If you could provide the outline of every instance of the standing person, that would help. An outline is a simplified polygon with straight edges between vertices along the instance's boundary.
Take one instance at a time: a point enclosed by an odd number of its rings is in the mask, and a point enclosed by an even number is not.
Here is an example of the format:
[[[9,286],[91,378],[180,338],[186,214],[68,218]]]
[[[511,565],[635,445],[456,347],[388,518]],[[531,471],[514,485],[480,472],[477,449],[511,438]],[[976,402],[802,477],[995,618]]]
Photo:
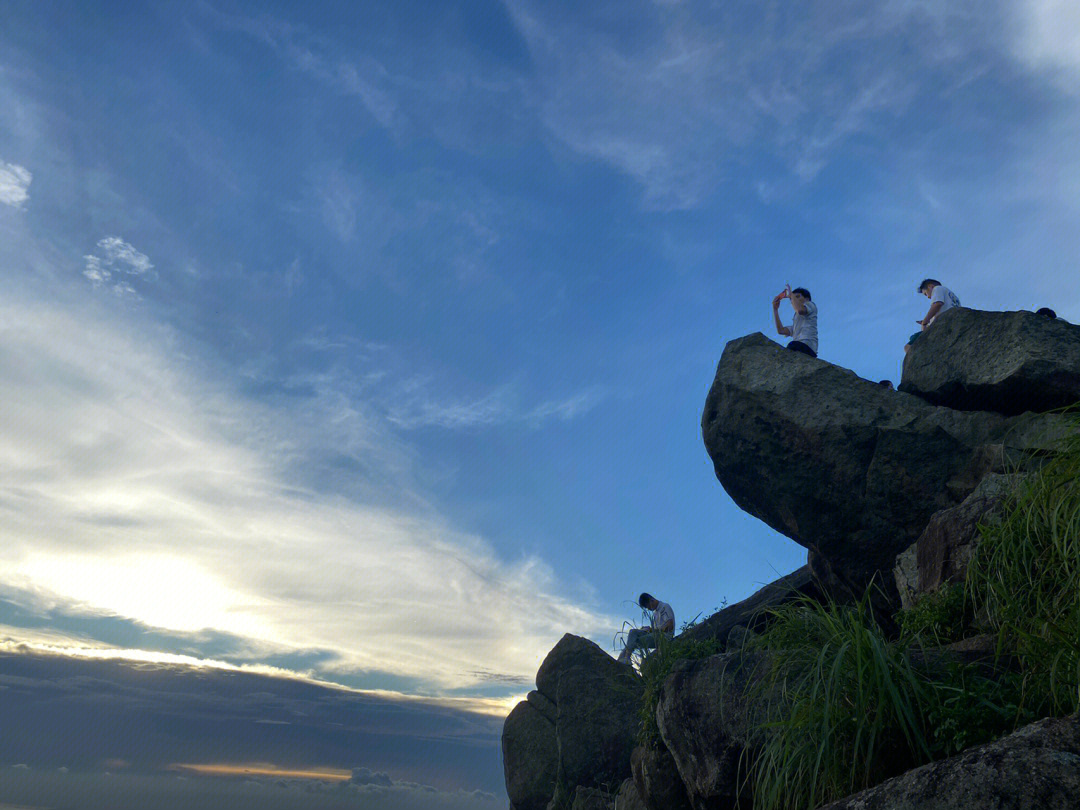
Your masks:
[[[930,326],[941,313],[953,308],[961,306],[959,298],[950,290],[935,279],[927,278],[922,281],[918,288],[918,292],[930,299],[931,304],[924,318],[915,322],[921,324],[921,330],[911,336],[905,348],[905,356],[909,353],[913,344]]]
[[[637,649],[654,649],[656,645],[656,634],[663,633],[670,638],[674,633],[674,614],[670,605],[656,599],[648,593],[641,593],[638,602],[639,606],[652,612],[651,629],[631,629],[628,634],[626,644],[618,659],[619,663],[629,663],[632,653]]]
[[[808,289],[800,287],[793,290],[788,286],[773,299],[772,305],[775,324],[778,334],[791,337],[792,341],[788,345],[789,349],[803,353],[813,357],[817,357],[818,346],[817,307],[812,301]],[[791,327],[782,325],[779,314],[779,304],[784,298],[788,298],[795,312]]]

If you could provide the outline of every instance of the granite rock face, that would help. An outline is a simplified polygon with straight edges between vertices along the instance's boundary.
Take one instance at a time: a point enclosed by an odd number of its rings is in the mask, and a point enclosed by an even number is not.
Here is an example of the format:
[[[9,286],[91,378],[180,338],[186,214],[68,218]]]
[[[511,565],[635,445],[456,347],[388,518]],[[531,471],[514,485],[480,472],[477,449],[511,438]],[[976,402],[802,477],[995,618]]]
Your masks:
[[[558,762],[558,751],[554,723],[549,720],[528,701],[522,701],[512,711],[505,721],[501,740],[506,788],[512,806],[517,810],[544,810],[555,791]]]
[[[740,759],[749,742],[753,721],[753,701],[747,699],[751,684],[760,676],[763,660],[760,656],[726,653],[704,659],[677,662],[662,689],[657,710],[657,720],[662,740],[672,757],[694,810],[732,810],[740,805],[749,806],[747,796],[743,795],[739,769]]]
[[[606,791],[594,788],[578,787],[574,794],[571,810],[611,810],[615,801],[615,797]]]
[[[606,793],[631,776],[630,760],[639,724],[639,709],[644,686],[633,668],[618,663],[591,641],[567,633],[548,654],[537,673],[537,690],[514,708],[503,727],[504,768],[508,794],[514,810],[567,806],[577,801],[578,788],[594,788]]]
[[[642,799],[634,782],[632,779],[627,779],[623,783],[615,798],[614,810],[650,810]]]
[[[859,594],[875,574],[888,576],[885,586],[890,587],[895,556],[915,542],[934,513],[961,503],[987,473],[1001,470],[1013,451],[1038,445],[1061,427],[1060,416],[1007,417],[992,413],[966,412],[931,405],[914,396],[887,390],[829,362],[789,351],[758,333],[730,342],[723,353],[702,417],[703,436],[720,483],[739,507],[810,550],[810,572],[830,590]]]
[[[905,361],[900,390],[919,396],[929,402],[961,410],[993,411],[1004,414],[1019,414],[1026,411],[1043,412],[1080,402],[1080,326],[1028,312],[990,312],[960,308],[944,312],[915,343]]]
[[[634,785],[647,810],[690,810],[690,802],[680,777],[674,760],[667,748],[662,746],[656,749],[640,747],[633,752],[631,761]]]
[[[959,808],[1006,810],[1074,810],[1080,806],[1080,716],[1041,720],[994,742],[969,749],[952,758],[928,764],[824,807],[819,810],[955,810]]]
[[[971,557],[980,537],[979,526],[995,521],[997,511],[1011,488],[1017,484],[1017,476],[990,474],[984,478],[976,488],[960,505],[935,513],[916,542],[898,556],[894,573],[903,608],[910,608],[922,594],[933,592],[945,584],[963,581]]]

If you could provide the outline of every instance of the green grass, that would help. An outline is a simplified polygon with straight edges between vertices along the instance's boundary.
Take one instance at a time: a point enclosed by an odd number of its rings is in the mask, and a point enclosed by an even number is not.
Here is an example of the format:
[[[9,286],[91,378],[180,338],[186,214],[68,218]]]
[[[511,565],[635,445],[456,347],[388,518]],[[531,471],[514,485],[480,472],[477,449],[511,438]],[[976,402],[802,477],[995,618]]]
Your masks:
[[[870,611],[870,591],[855,605],[822,604],[802,598],[772,611],[772,625],[750,645],[768,653],[769,665],[749,698],[767,705],[756,748],[750,757],[747,774],[757,810],[804,810],[851,793],[932,758],[923,707],[933,702],[933,692],[924,675],[916,670],[902,646],[889,642]]]
[[[1026,458],[1029,472],[1003,503],[1000,521],[983,527],[965,582],[924,597],[914,609],[898,613],[899,637],[888,637],[872,615],[870,591],[854,606],[800,599],[769,612],[769,628],[750,643],[771,662],[748,698],[765,706],[765,717],[744,759],[744,774],[753,793],[755,810],[811,810],[930,760],[951,756],[970,746],[985,743],[1040,717],[1080,711],[1080,430],[1076,430],[1047,455]],[[940,646],[989,629],[997,634],[998,659],[988,664],[962,664],[934,651]]]
[[[999,524],[981,527],[982,537],[969,567],[967,589],[978,613],[984,617],[997,635],[999,652],[1015,656],[1021,677],[1021,708],[1040,716],[1069,714],[1080,710],[1080,430],[1067,437],[1039,469],[1027,477],[1008,499]]]

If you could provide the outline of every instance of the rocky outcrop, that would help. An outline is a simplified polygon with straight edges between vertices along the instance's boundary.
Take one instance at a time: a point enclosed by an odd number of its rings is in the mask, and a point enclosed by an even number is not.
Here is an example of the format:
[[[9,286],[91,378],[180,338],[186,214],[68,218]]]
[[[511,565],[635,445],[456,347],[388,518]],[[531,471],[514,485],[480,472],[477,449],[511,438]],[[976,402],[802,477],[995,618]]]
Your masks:
[[[554,722],[548,719],[527,700],[517,704],[505,721],[501,739],[506,790],[512,806],[517,810],[544,810],[555,791],[558,762],[558,751]]]
[[[641,679],[631,667],[622,665],[590,641],[567,633],[548,654],[536,675],[537,690],[516,706],[504,725],[502,742],[507,791],[514,810],[568,806],[577,801],[577,788],[594,788],[607,792],[631,776],[630,760],[639,724],[639,710],[643,689]],[[592,803],[596,798],[584,793],[580,794]],[[609,796],[608,809],[614,798]]]
[[[685,630],[680,637],[694,640],[715,639],[727,641],[734,631],[743,628],[753,629],[759,625],[767,609],[775,607],[801,595],[817,599],[820,595],[820,589],[807,565],[799,569],[765,586],[746,599],[717,612],[703,621]]]
[[[979,526],[989,523],[995,519],[997,511],[1011,488],[1017,485],[1017,476],[991,474],[984,478],[976,488],[960,505],[935,513],[916,542],[897,557],[894,573],[903,608],[910,608],[922,594],[936,590],[944,584],[963,581],[971,557],[980,537]]]
[[[706,659],[676,662],[659,691],[656,717],[660,743],[634,751],[643,687],[640,676],[585,639],[567,634],[551,651],[536,674],[537,689],[513,710],[504,725],[503,752],[511,810],[598,808],[625,810],[733,810],[753,803],[743,769],[770,732],[763,716],[773,695],[762,694],[769,654],[748,642],[768,619],[768,610],[796,597],[857,596],[874,577],[903,594],[905,605],[948,582],[961,581],[983,525],[995,519],[1010,487],[1038,461],[1029,451],[1051,446],[1072,427],[1066,416],[1040,412],[1079,395],[1080,355],[1072,356],[1076,328],[1020,313],[981,313],[959,310],[947,313],[915,344],[901,386],[918,394],[890,391],[825,361],[788,351],[759,334],[733,341],[725,349],[703,413],[701,429],[718,478],[737,505],[808,549],[808,565],[686,631],[687,639],[720,639],[724,652]],[[999,741],[913,771],[829,806],[829,810],[869,810],[962,807],[1080,807],[1080,719],[1042,721]],[[997,635],[980,635],[946,646],[913,647],[908,653],[919,670],[947,674],[957,664],[974,666],[988,680],[1015,664]],[[880,617],[888,621],[895,604],[875,604]]]
[[[990,312],[956,308],[943,313],[913,346],[905,361],[900,390],[914,394],[929,402],[961,410],[980,410],[1011,414],[1046,411],[1080,402],[1080,326],[1028,312]]]
[[[662,746],[658,748],[638,747],[633,753],[631,762],[633,775],[633,782],[646,810],[690,810],[690,802],[673,758],[668,750]]]
[[[748,799],[742,793],[739,765],[753,728],[752,703],[747,697],[751,685],[760,677],[763,661],[760,656],[726,653],[704,659],[678,662],[663,685],[657,711],[657,721],[662,739],[673,759],[694,810],[731,810]]]
[[[988,472],[999,471],[1011,450],[1033,446],[1060,429],[1060,418],[1054,415],[1026,418],[934,407],[914,396],[888,390],[822,360],[787,350],[758,333],[730,342],[722,355],[702,418],[703,435],[719,481],[738,506],[810,550],[810,571],[831,590],[859,593],[876,573],[890,575],[897,555],[917,540],[933,513],[959,504]]]
[[[955,757],[926,765],[824,807],[819,810],[954,810],[958,808],[994,808],[998,810],[1074,810],[1080,806],[1080,716],[1039,721],[997,741],[970,749]]]

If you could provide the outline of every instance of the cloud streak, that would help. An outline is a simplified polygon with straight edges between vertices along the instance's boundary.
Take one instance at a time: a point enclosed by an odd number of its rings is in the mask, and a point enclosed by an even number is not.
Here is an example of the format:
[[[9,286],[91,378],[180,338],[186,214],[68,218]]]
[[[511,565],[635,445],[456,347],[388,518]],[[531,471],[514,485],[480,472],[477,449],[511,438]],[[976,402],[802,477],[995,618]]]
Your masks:
[[[771,182],[810,183],[854,136],[877,132],[901,118],[918,98],[931,97],[949,87],[950,74],[979,64],[979,50],[992,27],[983,5],[960,3],[942,11],[918,2],[894,2],[868,7],[793,6],[784,3],[666,4],[642,2],[585,15],[570,14],[558,4],[506,1],[538,68],[533,91],[541,119],[554,136],[577,153],[612,164],[643,185],[647,205],[663,209],[695,208],[760,149],[770,154],[787,172]],[[631,28],[620,23],[630,16],[642,24]]]
[[[0,407],[0,417],[8,427],[0,441],[0,505],[7,539],[0,554],[8,586],[36,596],[39,611],[58,605],[67,610],[132,618],[154,627],[185,633],[205,629],[236,635],[279,652],[324,651],[321,675],[383,673],[415,681],[433,691],[468,688],[487,681],[474,673],[499,673],[511,692],[534,673],[540,656],[567,628],[596,635],[610,621],[577,604],[540,559],[501,560],[484,539],[453,530],[435,514],[409,514],[301,488],[284,475],[294,450],[276,445],[272,437],[294,435],[278,414],[204,380],[191,364],[178,364],[158,333],[130,333],[105,320],[105,313],[91,309],[77,314],[38,303],[8,301],[0,319],[0,381],[8,393]],[[580,409],[581,405],[544,408],[544,416]]]

